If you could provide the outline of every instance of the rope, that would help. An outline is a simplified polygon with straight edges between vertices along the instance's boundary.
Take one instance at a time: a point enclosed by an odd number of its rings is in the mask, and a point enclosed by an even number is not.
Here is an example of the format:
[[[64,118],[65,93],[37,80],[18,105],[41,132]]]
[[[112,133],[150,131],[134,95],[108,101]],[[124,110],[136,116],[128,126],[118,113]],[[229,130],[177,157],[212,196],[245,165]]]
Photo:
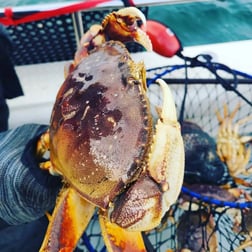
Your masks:
[[[211,197],[205,196],[202,195],[187,188],[188,187],[183,186],[182,188],[182,192],[189,195],[194,198],[206,203],[215,205],[221,207],[228,207],[232,208],[241,209],[251,208],[252,206],[252,202],[240,202],[222,201]]]
[[[79,3],[73,4],[58,8],[50,10],[38,12],[26,15],[23,17],[15,17],[15,13],[13,12],[12,8],[9,7],[4,9],[4,17],[0,17],[0,23],[7,26],[9,25],[13,25],[15,26],[20,24],[25,23],[36,21],[49,18],[56,16],[72,13],[86,9],[90,9],[95,7],[100,4],[107,2],[111,2],[111,0],[93,0],[91,1],[87,1]]]

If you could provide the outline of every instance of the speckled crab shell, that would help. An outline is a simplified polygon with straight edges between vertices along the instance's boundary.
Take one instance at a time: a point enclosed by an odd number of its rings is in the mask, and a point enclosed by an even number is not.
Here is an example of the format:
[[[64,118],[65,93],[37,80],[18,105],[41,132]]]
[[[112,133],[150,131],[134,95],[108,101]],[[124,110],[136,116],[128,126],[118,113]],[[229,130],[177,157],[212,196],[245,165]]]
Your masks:
[[[148,100],[146,96],[145,70],[143,63],[134,63],[124,45],[119,42],[111,41],[103,44],[91,52],[89,56],[81,61],[67,78],[60,89],[56,99],[51,119],[50,134],[50,152],[52,164],[56,171],[63,175],[64,179],[86,199],[101,208],[106,209],[108,205],[118,194],[124,190],[131,181],[136,180],[141,171],[149,151],[152,134],[152,123]]]

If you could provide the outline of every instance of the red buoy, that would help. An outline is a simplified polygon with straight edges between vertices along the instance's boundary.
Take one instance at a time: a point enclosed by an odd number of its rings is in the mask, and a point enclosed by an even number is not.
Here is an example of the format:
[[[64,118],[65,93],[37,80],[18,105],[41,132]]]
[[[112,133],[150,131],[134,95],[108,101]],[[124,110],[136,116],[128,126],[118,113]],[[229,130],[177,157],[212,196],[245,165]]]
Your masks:
[[[152,43],[154,52],[166,57],[170,57],[174,56],[177,52],[181,50],[181,45],[178,38],[176,36],[169,28],[162,24],[156,21],[152,20],[147,20],[146,24],[143,28],[148,35]]]

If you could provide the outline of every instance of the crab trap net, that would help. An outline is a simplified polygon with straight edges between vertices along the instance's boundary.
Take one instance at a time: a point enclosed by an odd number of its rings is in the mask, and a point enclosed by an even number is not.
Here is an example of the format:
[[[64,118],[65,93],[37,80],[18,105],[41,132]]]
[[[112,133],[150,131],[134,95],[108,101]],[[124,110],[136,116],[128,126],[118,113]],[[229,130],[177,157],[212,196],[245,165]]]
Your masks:
[[[148,252],[195,251],[225,252],[236,251],[252,251],[252,197],[250,187],[252,183],[252,158],[250,153],[252,140],[252,76],[232,69],[224,65],[213,62],[210,55],[199,55],[194,58],[186,59],[184,64],[147,69],[148,93],[151,103],[155,106],[162,105],[162,94],[155,80],[162,77],[172,89],[184,140],[186,157],[184,183],[178,200],[165,215],[159,226],[154,230],[142,233]],[[73,15],[66,15],[37,21],[15,27],[8,27],[10,33],[14,39],[17,49],[14,55],[16,65],[21,65],[50,62],[71,59],[76,49],[76,30]],[[106,252],[98,220],[99,215],[95,214],[89,224],[76,249],[77,252]],[[106,13],[104,9],[99,11],[80,13],[84,26],[84,30],[88,29],[92,23],[100,22]],[[217,152],[217,142],[228,144],[227,148],[230,155],[238,156],[230,168],[220,157]],[[227,121],[227,126],[218,137],[221,121]],[[148,7],[141,10],[147,15]],[[231,152],[238,146],[236,153]],[[235,171],[230,172],[235,166]],[[47,56],[43,53],[47,51]]]

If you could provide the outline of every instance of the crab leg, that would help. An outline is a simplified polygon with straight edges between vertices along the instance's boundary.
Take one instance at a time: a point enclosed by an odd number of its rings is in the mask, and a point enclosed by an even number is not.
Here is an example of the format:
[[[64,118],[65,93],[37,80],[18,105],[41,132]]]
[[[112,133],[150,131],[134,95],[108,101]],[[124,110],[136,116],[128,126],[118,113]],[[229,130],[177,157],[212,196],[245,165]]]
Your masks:
[[[128,231],[111,222],[107,220],[107,218],[100,214],[99,217],[100,224],[104,241],[108,252],[143,252],[147,251],[145,248],[144,242],[142,237],[141,232],[134,232]]]
[[[252,246],[252,241],[245,241],[245,242],[234,250],[234,252],[238,252],[243,250]]]
[[[74,189],[70,188],[64,188],[60,194],[57,200],[56,206],[52,215],[49,219],[49,225],[42,245],[39,252],[57,252],[61,251],[68,252],[73,251],[77,244],[80,238],[87,226],[90,220],[94,213],[95,207],[86,201],[78,195]]]

